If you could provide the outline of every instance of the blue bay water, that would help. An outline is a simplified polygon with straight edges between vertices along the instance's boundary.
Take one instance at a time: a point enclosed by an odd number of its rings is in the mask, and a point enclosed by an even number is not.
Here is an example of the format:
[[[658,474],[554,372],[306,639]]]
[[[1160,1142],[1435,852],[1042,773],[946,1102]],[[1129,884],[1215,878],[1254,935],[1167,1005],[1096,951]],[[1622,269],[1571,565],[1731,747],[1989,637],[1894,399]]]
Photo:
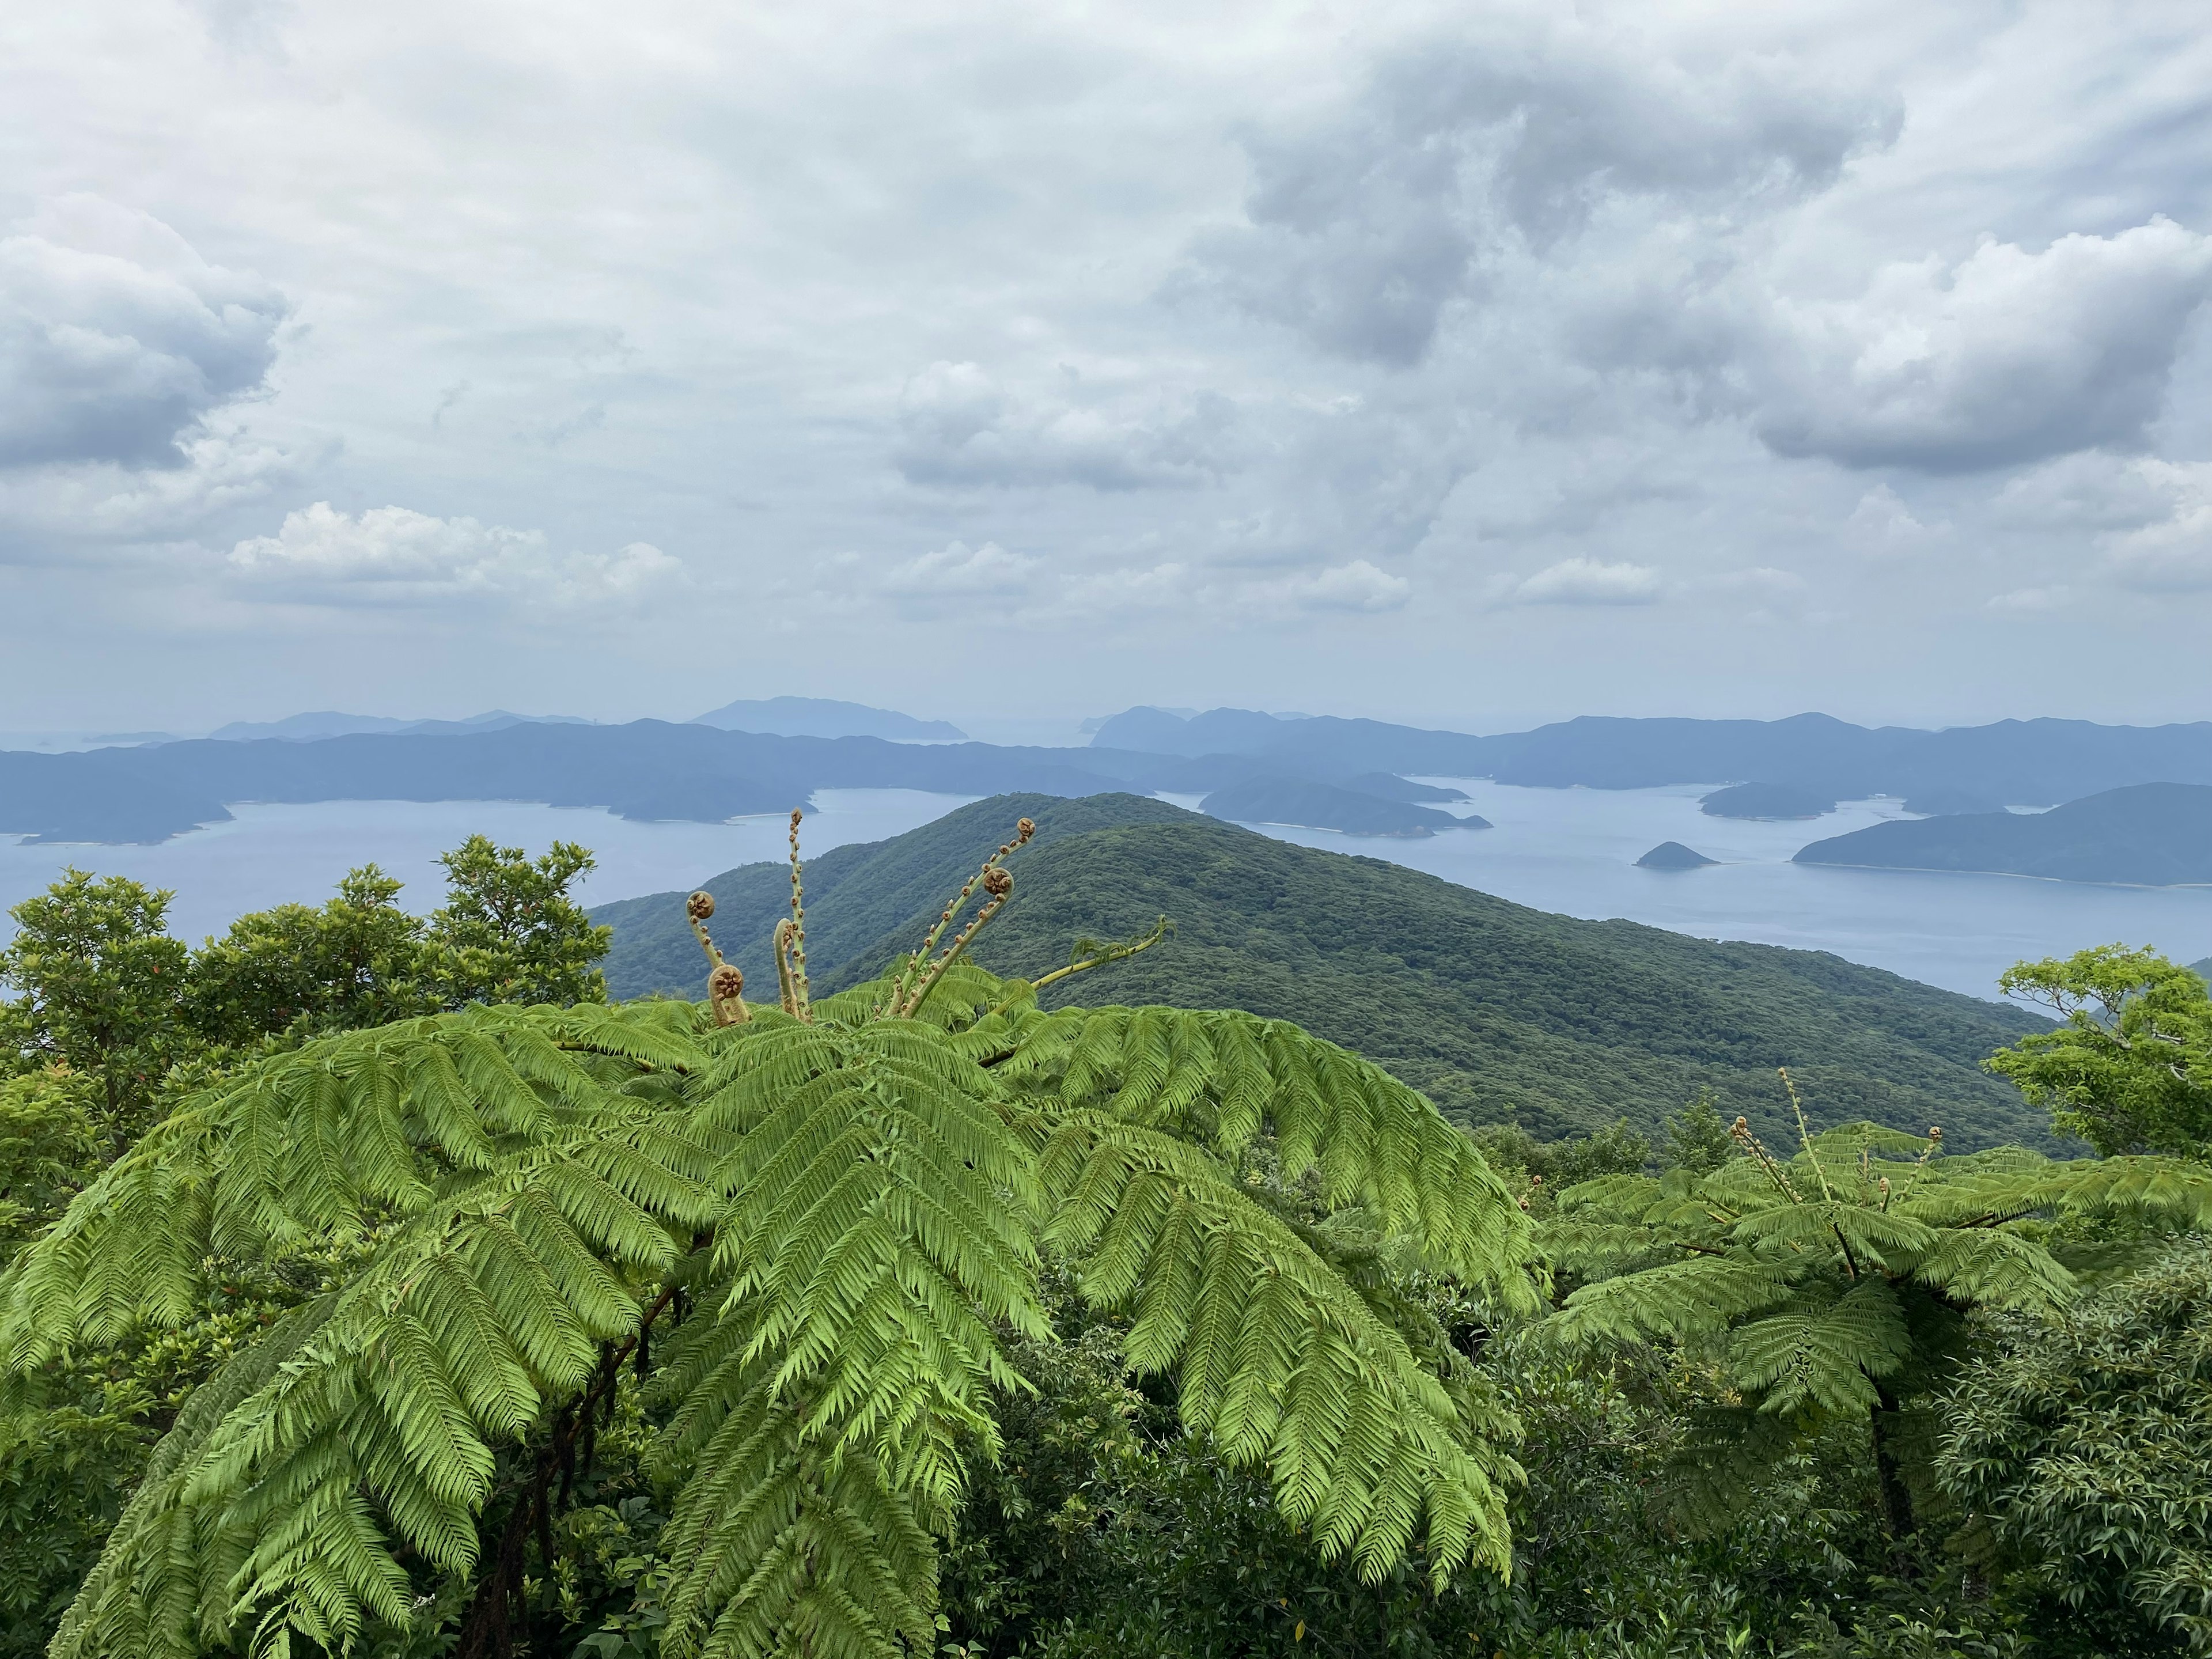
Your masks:
[[[1816,821],[1762,823],[1709,818],[1697,809],[1703,786],[1629,791],[1523,788],[1478,780],[1436,780],[1463,789],[1474,799],[1458,811],[1480,813],[1497,827],[1409,840],[1358,837],[1283,826],[1253,826],[1298,844],[1384,859],[1535,908],[1592,919],[1624,918],[1695,935],[1816,949],[1970,994],[1995,996],[1996,976],[2013,962],[2118,940],[2153,945],[2185,962],[2212,955],[2212,889],[2131,889],[1991,876],[1825,868],[1788,862],[1804,843],[1903,814],[1896,801],[1853,802]],[[441,902],[444,884],[434,858],[473,832],[539,854],[555,838],[582,842],[600,861],[581,890],[587,903],[688,887],[734,865],[783,856],[786,820],[774,815],[714,824],[627,822],[602,811],[507,802],[409,803],[378,801],[237,806],[235,819],[152,847],[0,845],[0,910],[39,890],[70,864],[175,890],[172,931],[195,942],[242,913],[289,901],[320,902],[349,868],[372,860],[409,884],[402,901],[423,912]],[[806,853],[902,834],[963,804],[968,797],[898,790],[819,791],[802,831]],[[1675,873],[1638,869],[1633,860],[1661,841],[1678,840],[1722,862]]]
[[[242,914],[288,902],[321,902],[349,869],[372,861],[407,884],[399,902],[420,914],[437,908],[446,890],[436,858],[476,832],[537,855],[556,840],[576,841],[593,851],[599,864],[578,889],[586,904],[691,886],[735,865],[786,857],[787,817],[754,816],[722,823],[628,821],[600,809],[557,808],[521,802],[343,802],[234,806],[234,818],[153,846],[0,844],[0,911],[46,886],[67,865],[173,890],[170,932],[196,943]],[[878,840],[904,833],[965,804],[969,797],[893,789],[820,790],[802,826],[802,854],[811,856],[847,842]]]
[[[1802,846],[1905,814],[1898,800],[1850,802],[1817,820],[1763,822],[1708,817],[1696,803],[1713,785],[1622,791],[1521,787],[1479,780],[1437,778],[1473,798],[1449,810],[1487,817],[1495,827],[1412,840],[1358,837],[1282,826],[1253,826],[1299,844],[1378,857],[1544,910],[1591,919],[1623,918],[1701,937],[1819,950],[1956,991],[1995,999],[1998,975],[2013,963],[2118,941],[2153,946],[2184,963],[2212,955],[2212,888],[2134,888],[2000,876],[1799,866],[1788,861]],[[1678,872],[1638,869],[1634,860],[1671,839],[1721,862]]]

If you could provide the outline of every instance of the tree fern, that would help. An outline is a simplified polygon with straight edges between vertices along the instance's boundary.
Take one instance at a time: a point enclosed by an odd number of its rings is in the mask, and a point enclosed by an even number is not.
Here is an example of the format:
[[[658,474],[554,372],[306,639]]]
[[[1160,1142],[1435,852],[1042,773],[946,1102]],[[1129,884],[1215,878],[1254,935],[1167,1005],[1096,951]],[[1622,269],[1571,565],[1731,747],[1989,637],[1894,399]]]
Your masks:
[[[781,1006],[749,1007],[703,929],[712,901],[690,908],[716,981],[708,1004],[470,1010],[328,1039],[264,1061],[193,1100],[104,1176],[0,1282],[0,1347],[17,1391],[56,1353],[188,1316],[215,1259],[319,1240],[354,1240],[366,1266],[217,1375],[177,1425],[68,1618],[55,1651],[81,1656],[358,1645],[373,1628],[407,1628],[428,1575],[474,1584],[463,1650],[489,1652],[504,1641],[532,1534],[543,1539],[579,1443],[628,1361],[666,1410],[658,1458],[674,1489],[665,1650],[673,1655],[897,1656],[933,1644],[937,1540],[955,1524],[972,1460],[996,1455],[995,1401],[1022,1385],[1004,1343],[1050,1337],[1038,1279],[1048,1253],[1073,1261],[1088,1298],[1129,1320],[1132,1364],[1174,1381],[1184,1422],[1232,1462],[1266,1471],[1285,1516],[1374,1578],[1417,1549],[1439,1582],[1467,1562],[1505,1571],[1504,1417],[1460,1358],[1334,1267],[1324,1242],[1276,1212],[1240,1170],[1261,1143],[1328,1206],[1355,1207],[1392,1248],[1509,1302],[1532,1303],[1527,1223],[1469,1142],[1387,1073],[1279,1021],[1158,1009],[1039,1012],[1032,987],[975,969],[964,947],[1012,892],[1000,851],[970,884],[984,909],[945,945],[958,908],[884,981],[815,1001],[806,990],[795,847],[793,917],[784,925]],[[1158,941],[1079,954],[1077,970]]]
[[[1874,1425],[1878,1472],[1893,1526],[1910,1528],[1911,1506],[1895,1447],[1905,1402],[1934,1386],[1957,1351],[1962,1313],[1973,1307],[2039,1311],[2059,1308],[2076,1292],[2075,1278],[2041,1240],[2042,1223],[2055,1216],[2128,1210],[2201,1225],[2212,1202],[2212,1171],[2154,1158],[2056,1162],[2016,1149],[1945,1158],[1939,1129],[1918,1139],[1863,1123],[1811,1136],[1800,1113],[1801,1150],[1778,1158],[1736,1123],[1741,1155],[1709,1176],[1679,1169],[1663,1179],[1612,1176],[1566,1189],[1540,1243],[1555,1268],[1583,1279],[1547,1327],[1567,1341],[1669,1340],[1692,1348],[1744,1403],[1744,1412],[1715,1418],[1724,1439],[1755,1433],[1756,1458],[1708,1444],[1698,1449],[1709,1465],[1694,1489],[1719,1496],[1718,1469],[1747,1470],[1838,1418],[1863,1417]]]

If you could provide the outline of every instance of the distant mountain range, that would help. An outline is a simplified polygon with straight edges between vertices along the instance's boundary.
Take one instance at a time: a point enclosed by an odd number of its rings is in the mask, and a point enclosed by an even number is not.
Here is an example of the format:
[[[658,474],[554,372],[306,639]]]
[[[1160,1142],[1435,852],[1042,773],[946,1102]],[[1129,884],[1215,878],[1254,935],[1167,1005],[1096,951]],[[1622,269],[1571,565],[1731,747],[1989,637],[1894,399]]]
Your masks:
[[[834,700],[782,696],[763,700],[738,700],[695,718],[693,723],[727,729],[782,736],[830,738],[871,737],[899,741],[965,742],[967,734],[947,721],[921,720],[895,711]]]
[[[1054,988],[1066,1000],[1241,1007],[1297,1021],[1386,1065],[1463,1121],[1516,1121],[1543,1137],[1588,1131],[1624,1115],[1649,1133],[1705,1085],[1780,1141],[1788,1112],[1773,1068],[1789,1064],[1817,1119],[1942,1124],[1953,1146],[2047,1140],[2047,1120],[1978,1062],[2045,1021],[2027,1012],[1936,989],[1817,952],[1702,940],[1623,921],[1586,921],[1545,914],[1380,860],[1291,846],[1140,796],[1107,794],[1076,800],[1028,794],[983,800],[896,839],[833,849],[806,865],[808,952],[817,989],[836,989],[872,976],[921,939],[941,904],[1022,815],[1036,819],[1036,840],[1012,857],[1013,902],[978,941],[984,966],[1033,977],[1063,963],[1079,937],[1130,937],[1166,914],[1175,932],[1151,952]],[[592,915],[615,930],[606,969],[615,994],[700,994],[706,968],[676,891],[598,907]],[[790,896],[786,866],[765,862],[725,872],[701,883],[718,901],[711,929],[757,997],[775,985],[767,942]]]
[[[210,733],[211,740],[240,742],[268,739],[312,741],[342,736],[366,734],[449,736],[476,735],[521,724],[543,723],[577,725],[599,724],[580,717],[560,715],[530,716],[497,710],[460,720],[402,720],[331,712],[306,713],[269,722],[234,721]]]
[[[954,740],[958,728],[865,706],[817,699],[777,698],[729,704],[684,726],[651,720],[614,726],[496,711],[465,720],[403,722],[331,712],[226,727],[213,738],[64,752],[0,751],[0,831],[52,842],[155,842],[228,817],[231,803],[498,799],[604,807],[630,818],[713,821],[803,805],[817,788],[897,787],[968,795],[1016,789],[1075,796],[1123,788],[1199,796],[1214,816],[1386,836],[1482,828],[1430,805],[1461,793],[1413,779],[1483,776],[1517,785],[1612,788],[1717,783],[1705,810],[1721,815],[1775,817],[1819,814],[1838,800],[1882,793],[1945,805],[2051,804],[2150,782],[2212,786],[2212,722],[2142,729],[2044,720],[1939,732],[1864,728],[1814,714],[1775,722],[1584,718],[1516,733],[1486,737],[1361,720],[1220,709],[1194,714],[1142,707],[1103,720],[1089,748],[1013,747]],[[1957,858],[1987,860],[1974,831],[1893,843],[1955,846]],[[795,735],[751,727],[815,728]]]
[[[1333,778],[1364,771],[1488,778],[1516,785],[1631,788],[1668,785],[1752,783],[1796,786],[1829,803],[1884,794],[1957,810],[1962,806],[2051,805],[2107,789],[2151,781],[2212,784],[2212,721],[2142,728],[2045,719],[1930,731],[1899,727],[1865,728],[1814,713],[1773,721],[1583,717],[1516,733],[1480,736],[1330,717],[1293,719],[1224,708],[1184,720],[1155,708],[1136,708],[1103,723],[1092,739],[1096,746],[1198,757],[1216,754],[1263,759],[1287,770]]]
[[[1887,822],[1809,845],[1795,855],[1799,863],[2005,873],[2063,880],[2160,886],[2212,883],[2212,787],[2154,782],[2102,792],[2039,813],[1995,812]]]

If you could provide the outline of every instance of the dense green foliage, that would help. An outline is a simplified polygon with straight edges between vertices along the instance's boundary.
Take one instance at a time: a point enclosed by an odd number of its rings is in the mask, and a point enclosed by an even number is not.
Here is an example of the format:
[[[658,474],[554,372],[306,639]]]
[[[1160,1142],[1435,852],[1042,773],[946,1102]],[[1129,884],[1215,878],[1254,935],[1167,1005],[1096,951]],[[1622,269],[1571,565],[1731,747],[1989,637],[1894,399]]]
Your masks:
[[[1790,1121],[1774,1067],[1791,1065],[1824,1121],[1942,1121],[1958,1145],[2049,1144],[2048,1120],[1978,1066],[1994,1049],[2045,1024],[2035,1015],[1935,989],[1820,953],[1705,941],[1626,922],[1589,922],[1547,915],[1378,860],[1298,848],[1133,796],[1062,800],[1035,796],[981,803],[886,843],[840,848],[818,862],[836,878],[809,899],[810,951],[817,982],[835,987],[875,975],[932,917],[964,853],[1016,809],[1037,821],[1037,841],[1013,858],[1023,898],[977,945],[978,960],[997,971],[1034,976],[1066,961],[1070,942],[1087,933],[1130,937],[1165,914],[1176,927],[1169,943],[1116,970],[1116,991],[1133,1000],[1182,1006],[1236,1006],[1293,1021],[1389,1066],[1461,1122],[1513,1121],[1545,1140],[1594,1130],[1625,1115],[1644,1133],[1705,1086],[1725,1113],[1781,1133]],[[704,966],[683,923],[680,895],[595,909],[616,931],[608,976],[617,996],[664,989],[696,996]],[[710,882],[733,940],[764,938],[787,888],[779,866],[749,866]],[[756,984],[774,974],[764,949],[732,956]]]
[[[1971,1371],[1948,1400],[1940,1472],[1977,1518],[1970,1541],[2033,1625],[2052,1633],[2054,1654],[2212,1650],[2212,1249],[2198,1238],[2045,1325],[2017,1322],[2002,1328],[1993,1359]]]
[[[187,967],[186,947],[165,933],[167,895],[118,878],[103,882],[71,869],[46,893],[25,901],[11,912],[19,930],[0,957],[0,979],[20,994],[0,1007],[0,1065],[14,1074],[43,1072],[68,1081],[70,1101],[95,1132],[106,1157],[119,1155],[151,1122],[164,1079],[191,1043],[182,1011]]]
[[[0,981],[16,994],[0,1005],[0,1255],[40,1231],[160,1119],[243,1061],[331,1032],[373,1026],[517,987],[569,1001],[605,997],[592,962],[607,942],[566,896],[590,855],[563,845],[538,860],[476,837],[447,858],[449,902],[425,921],[397,905],[399,885],[372,867],[351,872],[325,906],[291,904],[245,916],[195,951],[165,932],[168,893],[74,871],[12,913],[18,928],[0,959]],[[149,1453],[198,1385],[284,1312],[330,1287],[348,1264],[347,1252],[291,1239],[270,1253],[216,1253],[208,1293],[162,1332],[79,1345],[43,1376],[36,1400],[0,1424],[0,1656],[38,1651],[143,1471]]]
[[[2050,1109],[2058,1128],[2087,1141],[2101,1152],[2168,1152],[2201,1158],[2212,1151],[2212,987],[2193,969],[2174,965],[2155,952],[2113,945],[2016,966],[2002,977],[2007,994],[2046,1006],[2064,1022],[2057,1030],[2032,1035],[1989,1060],[1990,1069],[2009,1078],[2030,1101]]]
[[[1913,1530],[1914,1486],[1926,1489],[1927,1401],[1952,1378],[1968,1346],[1967,1318],[1977,1310],[2049,1315],[2072,1298],[2077,1281],[2037,1231],[2044,1218],[2120,1212],[2164,1215],[2185,1226],[2212,1223],[2212,1171],[2164,1159],[2119,1159],[2053,1163],[2015,1148],[1943,1158],[1940,1130],[1922,1139],[1860,1124],[1802,1137],[1796,1156],[1778,1159],[1742,1129],[1745,1154],[1701,1176],[1683,1168],[1659,1180],[1639,1174],[1601,1177],[1565,1192],[1542,1238],[1547,1260],[1581,1280],[1552,1323],[1563,1340],[1668,1338],[1710,1364],[1737,1404],[1705,1413],[1685,1474],[1689,1519],[1706,1522],[1766,1469],[1844,1418],[1868,1421],[1887,1522],[1899,1536]]]

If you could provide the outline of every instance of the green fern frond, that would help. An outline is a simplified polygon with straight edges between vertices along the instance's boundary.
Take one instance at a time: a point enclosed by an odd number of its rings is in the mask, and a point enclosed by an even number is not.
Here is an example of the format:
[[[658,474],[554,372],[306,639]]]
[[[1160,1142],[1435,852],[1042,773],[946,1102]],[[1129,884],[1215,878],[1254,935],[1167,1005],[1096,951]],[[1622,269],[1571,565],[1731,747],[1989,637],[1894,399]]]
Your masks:
[[[902,1656],[933,1644],[937,1560],[932,1534],[952,1524],[971,1458],[995,1455],[997,1396],[1027,1386],[1000,1350],[1006,1334],[1048,1340],[1039,1279],[1043,1240],[1073,1255],[1091,1297],[1130,1316],[1132,1361],[1176,1378],[1183,1419],[1235,1462],[1267,1469],[1285,1516],[1377,1581],[1419,1542],[1438,1581],[1469,1559],[1504,1572],[1508,1416],[1462,1358],[1363,1274],[1368,1256],[1460,1275],[1505,1302],[1532,1305],[1530,1228],[1469,1140],[1387,1073],[1279,1021],[1166,1009],[1040,1012],[1032,987],[987,975],[954,952],[933,963],[925,999],[881,984],[726,1025],[689,1005],[471,1009],[330,1038],[254,1063],[198,1097],[112,1167],[0,1279],[0,1352],[15,1378],[71,1346],[191,1316],[210,1257],[309,1243],[349,1243],[367,1264],[206,1384],[161,1450],[62,1631],[70,1659],[312,1643],[335,1652],[410,1622],[409,1559],[456,1576],[473,1571],[501,1449],[548,1431],[633,1345],[645,1371],[644,1316],[674,1304],[678,1329],[655,1332],[653,1397],[670,1412],[656,1460],[678,1492],[665,1540],[675,1565],[667,1650],[685,1655]],[[1275,1213],[1228,1165],[1265,1136],[1305,1191],[1358,1216],[1345,1236]]]
[[[1525,1306],[1533,1248],[1526,1220],[1471,1140],[1441,1117],[1431,1103],[1377,1066],[1292,1024],[1235,1012],[1107,1008],[1031,1020],[1011,1057],[994,1069],[1012,1082],[1053,1086],[1065,1108],[1104,1107],[1120,1119],[1206,1141],[1231,1158],[1264,1134],[1273,1134],[1285,1176],[1318,1176],[1325,1203],[1364,1206],[1385,1229],[1416,1239],[1437,1265]]]
[[[1871,1267],[1905,1272],[1937,1243],[1935,1231],[1907,1215],[1838,1200],[1821,1200],[1770,1208],[1743,1218],[1733,1229],[1733,1237],[1751,1246],[1814,1251],[1827,1254],[1842,1251],[1849,1271],[1861,1273]]]
[[[1698,1255],[1586,1285],[1574,1292],[1548,1323],[1560,1339],[1577,1342],[1596,1340],[1687,1339],[1717,1334],[1741,1317],[1766,1311],[1789,1300],[1794,1286],[1784,1267],[1741,1254],[1723,1255]]]
[[[1941,1232],[1939,1244],[1919,1260],[1911,1275],[1916,1281],[1940,1291],[1959,1304],[2009,1309],[2054,1310],[2071,1300],[2078,1289],[2078,1280],[2045,1246],[2014,1233],[1983,1229],[1948,1228]]]
[[[1867,1412],[1880,1401],[1875,1380],[1894,1376],[1903,1368],[1912,1349],[1898,1297],[1885,1280],[1868,1278],[1839,1295],[1815,1295],[1798,1298],[1781,1311],[1746,1322],[1735,1328],[1728,1349],[1729,1369],[1742,1389],[1760,1393],[1759,1411],[1789,1416],[1815,1410],[1834,1413]]]
[[[1133,1315],[1124,1351],[1135,1370],[1175,1375],[1182,1417],[1234,1462],[1266,1468],[1286,1518],[1310,1530],[1327,1555],[1348,1553],[1370,1582],[1386,1572],[1419,1534],[1439,1580],[1471,1556],[1501,1573],[1507,1568],[1502,1486],[1506,1468],[1470,1437],[1443,1385],[1347,1284],[1277,1218],[1251,1199],[1214,1157],[1159,1131],[1095,1111],[1070,1113],[1055,1126],[1039,1166],[1055,1214],[1047,1237],[1082,1261],[1082,1290],[1098,1306]]]

